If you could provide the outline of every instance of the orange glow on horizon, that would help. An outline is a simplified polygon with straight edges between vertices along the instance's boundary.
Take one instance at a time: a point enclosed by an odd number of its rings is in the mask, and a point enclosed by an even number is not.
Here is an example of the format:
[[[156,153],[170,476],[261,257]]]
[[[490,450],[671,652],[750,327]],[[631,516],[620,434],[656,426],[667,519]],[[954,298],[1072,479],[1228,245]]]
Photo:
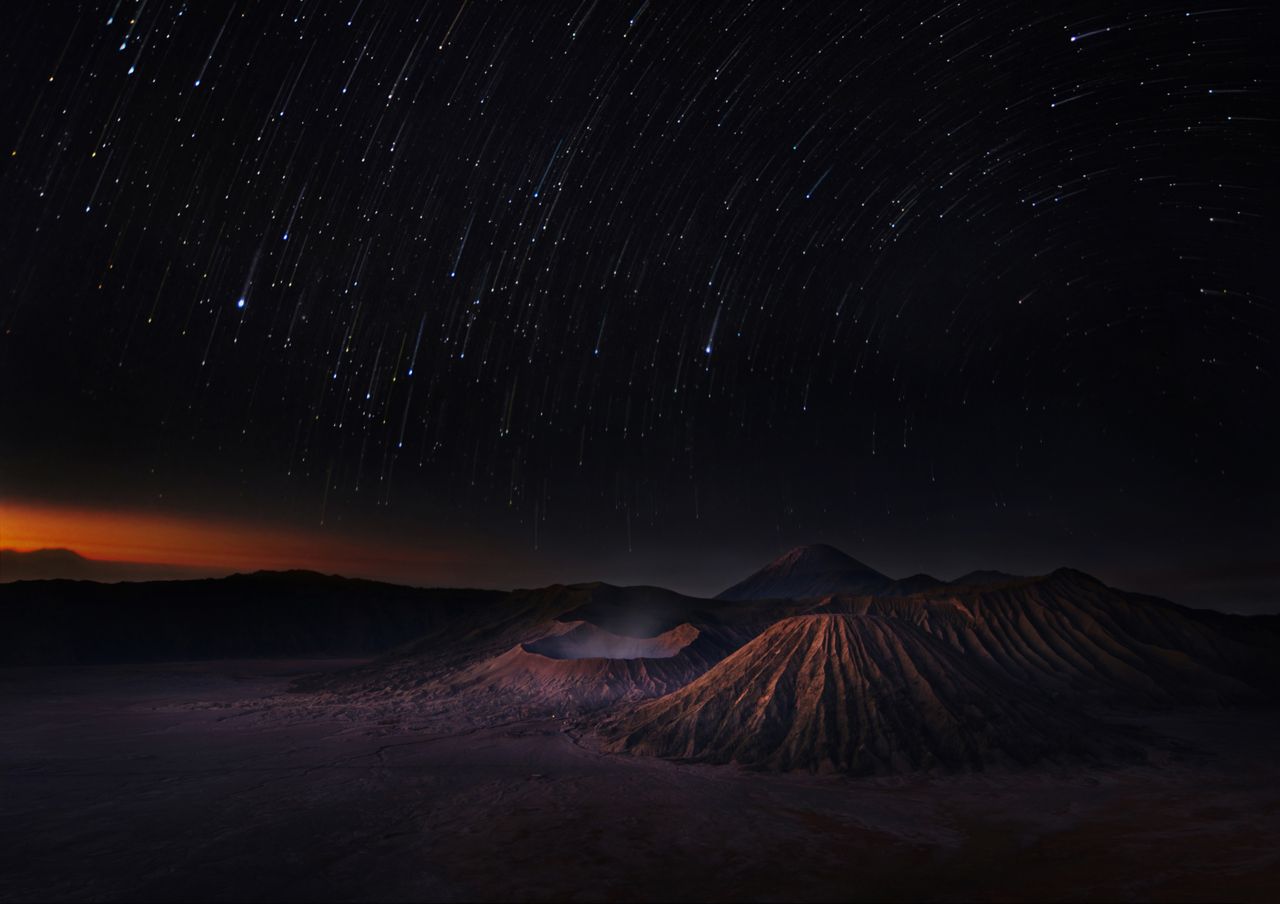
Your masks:
[[[26,551],[45,548],[68,548],[89,559],[142,564],[169,565],[235,571],[302,569],[351,575],[429,576],[437,565],[457,564],[428,550],[357,541],[318,528],[310,531],[192,515],[182,516],[133,511],[68,507],[0,500],[0,547]]]

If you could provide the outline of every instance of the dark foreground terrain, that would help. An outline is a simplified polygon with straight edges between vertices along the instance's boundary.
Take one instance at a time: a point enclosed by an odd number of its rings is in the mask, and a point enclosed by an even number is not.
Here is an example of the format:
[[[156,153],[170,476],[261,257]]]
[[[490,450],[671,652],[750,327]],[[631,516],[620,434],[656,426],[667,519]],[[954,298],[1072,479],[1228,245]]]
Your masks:
[[[479,727],[453,719],[447,703],[405,710],[324,693],[289,692],[294,675],[349,666],[351,661],[255,661],[0,670],[0,900],[349,900],[940,899],[1273,900],[1280,883],[1280,727],[1273,711],[1231,707],[1133,718],[1162,740],[1142,764],[871,777],[762,772],[605,752],[597,738],[547,716]]]

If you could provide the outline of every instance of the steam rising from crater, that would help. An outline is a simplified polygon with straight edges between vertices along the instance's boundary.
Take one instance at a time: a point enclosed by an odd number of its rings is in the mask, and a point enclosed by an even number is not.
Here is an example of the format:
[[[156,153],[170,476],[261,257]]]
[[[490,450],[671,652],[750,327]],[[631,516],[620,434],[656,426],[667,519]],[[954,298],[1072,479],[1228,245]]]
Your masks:
[[[523,645],[524,651],[559,660],[588,659],[662,659],[676,656],[699,636],[700,631],[691,624],[683,624],[661,634],[650,637],[635,637],[616,634],[585,622],[562,634],[547,637]]]

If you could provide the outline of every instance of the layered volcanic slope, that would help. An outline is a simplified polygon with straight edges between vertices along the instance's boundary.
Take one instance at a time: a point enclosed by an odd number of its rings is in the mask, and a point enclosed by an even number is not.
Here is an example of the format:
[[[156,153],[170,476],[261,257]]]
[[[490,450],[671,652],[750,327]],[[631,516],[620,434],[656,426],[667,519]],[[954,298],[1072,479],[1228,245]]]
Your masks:
[[[1061,569],[1041,578],[1014,579],[988,587],[947,588],[912,598],[831,597],[821,603],[818,611],[877,614],[910,620],[967,658],[1019,686],[1034,688],[1048,697],[1106,703],[1177,705],[1216,704],[1269,696],[1274,692],[1279,644],[1274,633],[1246,619],[1187,609],[1162,600],[1116,590],[1079,571]]]
[[[1063,709],[1047,706],[905,619],[870,615],[810,615],[785,618],[682,690],[642,706],[605,728],[615,749],[718,763],[731,762],[780,770],[838,771],[859,774],[901,772],[932,769],[967,770],[996,765],[1025,765],[1046,758],[1114,754],[1127,749],[1096,723]]]
[[[877,593],[893,583],[892,579],[830,546],[819,544],[795,548],[737,584],[721,592],[716,598],[722,600],[798,599],[814,598],[836,593]]]

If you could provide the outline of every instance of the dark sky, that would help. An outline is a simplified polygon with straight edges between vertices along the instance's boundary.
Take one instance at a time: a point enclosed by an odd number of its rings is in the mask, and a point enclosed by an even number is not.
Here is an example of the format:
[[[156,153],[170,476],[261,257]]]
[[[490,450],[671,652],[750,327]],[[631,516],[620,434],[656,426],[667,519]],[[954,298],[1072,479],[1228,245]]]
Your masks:
[[[484,556],[491,584],[598,577],[713,591],[795,542],[829,541],[893,574],[927,570],[946,578],[977,566],[1035,572],[1070,563],[1123,585],[1226,608],[1280,606],[1277,342],[1277,23],[1265,4],[961,3],[375,3],[370,1],[213,4],[116,0],[104,4],[30,3],[9,9],[0,43],[0,212],[1,494],[11,499],[269,522]]]

